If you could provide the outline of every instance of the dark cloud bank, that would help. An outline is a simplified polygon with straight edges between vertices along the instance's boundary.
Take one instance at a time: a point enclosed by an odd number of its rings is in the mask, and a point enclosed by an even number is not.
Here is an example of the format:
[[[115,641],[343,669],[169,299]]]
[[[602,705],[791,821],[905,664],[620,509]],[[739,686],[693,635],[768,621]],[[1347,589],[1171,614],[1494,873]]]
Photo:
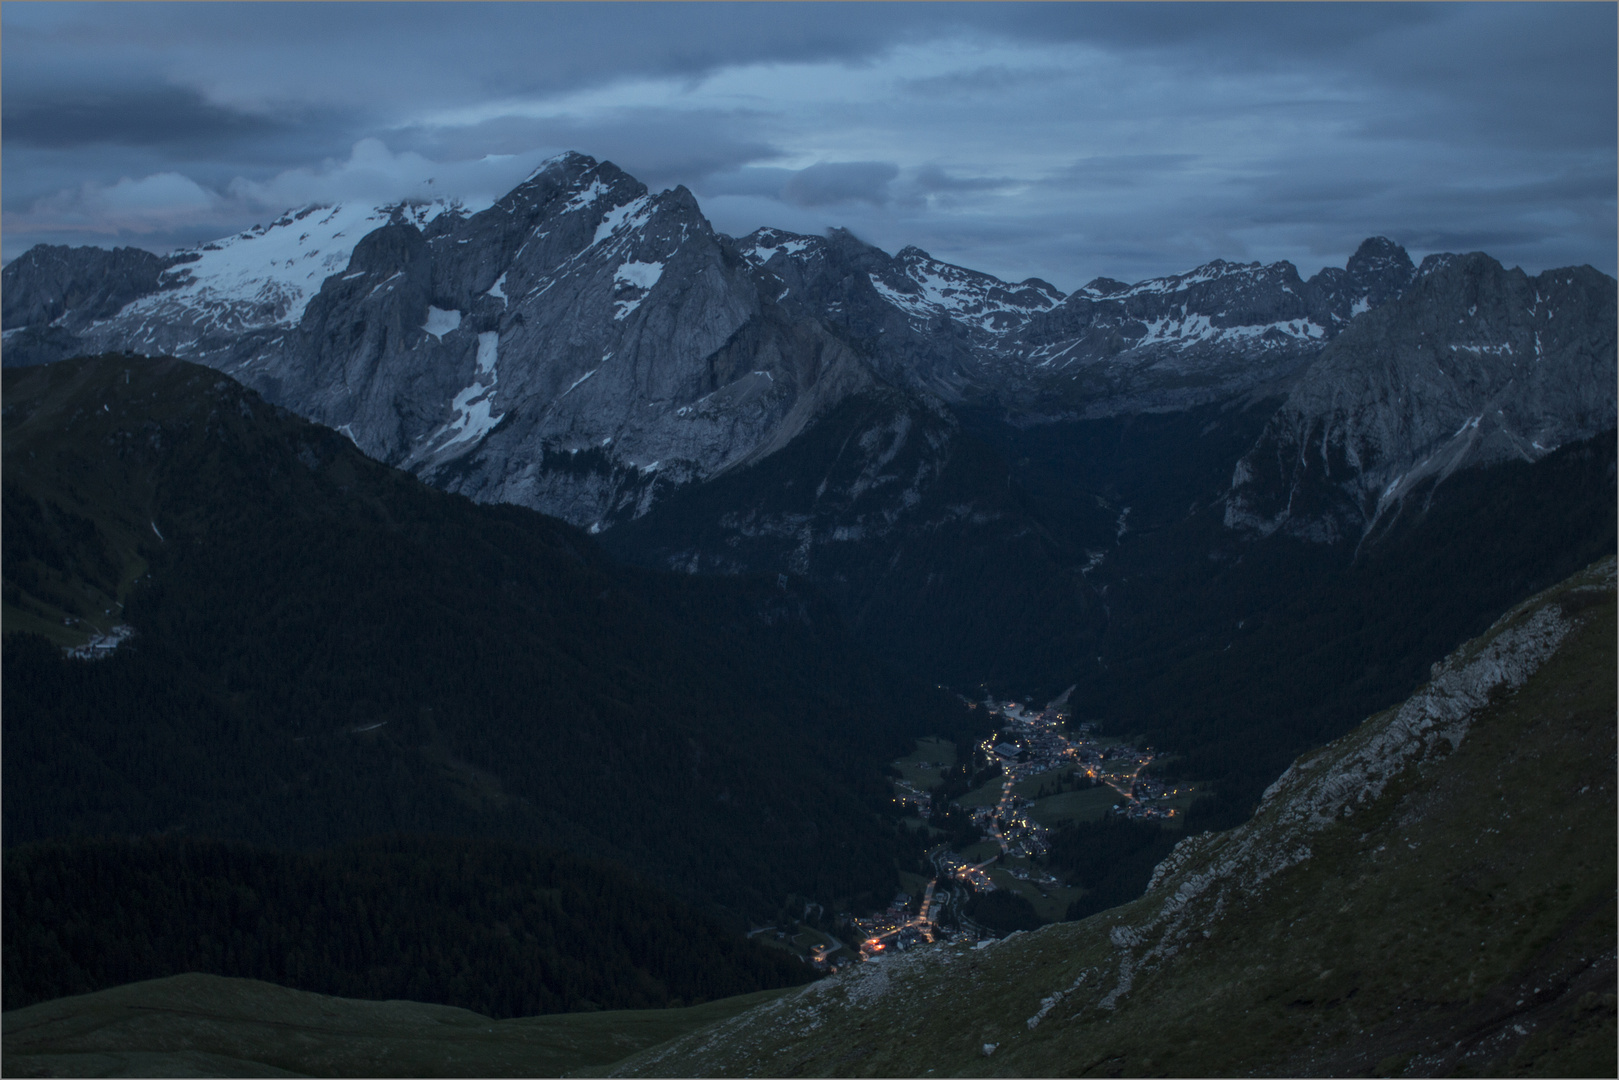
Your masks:
[[[12,5],[0,9],[5,258],[39,241],[169,247],[232,231],[279,210],[276,199],[400,196],[433,181],[491,197],[544,155],[571,148],[615,161],[653,186],[689,185],[721,228],[739,232],[764,223],[812,231],[839,224],[891,249],[913,242],[949,259],[1018,278],[1039,274],[1069,289],[1096,272],[1126,277],[1173,271],[1213,256],[1339,263],[1365,234],[1389,233],[1415,251],[1481,248],[1533,270],[1582,261],[1615,272],[1616,8],[1612,5],[833,4],[645,5]]]

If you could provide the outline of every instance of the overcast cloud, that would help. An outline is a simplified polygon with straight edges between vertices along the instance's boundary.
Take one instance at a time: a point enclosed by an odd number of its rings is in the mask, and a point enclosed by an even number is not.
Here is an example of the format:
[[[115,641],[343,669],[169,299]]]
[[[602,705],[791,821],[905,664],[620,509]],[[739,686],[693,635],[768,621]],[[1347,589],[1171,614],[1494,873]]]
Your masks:
[[[36,242],[140,246],[161,252],[238,230],[309,202],[456,194],[476,208],[503,194],[546,157],[569,148],[615,162],[654,188],[688,185],[718,229],[740,235],[764,224],[812,233],[840,225],[891,251],[913,243],[939,257],[1016,280],[1037,275],[1068,291],[1101,274],[1128,280],[1187,269],[1210,258],[1292,260],[1304,274],[1343,261],[1368,234],[1390,235],[1413,252],[1481,249],[1530,271],[1583,262],[1616,272],[1616,9],[1612,4],[1271,5],[1169,4],[557,4],[9,4],[0,9],[0,138],[4,148],[3,255],[8,261]]]

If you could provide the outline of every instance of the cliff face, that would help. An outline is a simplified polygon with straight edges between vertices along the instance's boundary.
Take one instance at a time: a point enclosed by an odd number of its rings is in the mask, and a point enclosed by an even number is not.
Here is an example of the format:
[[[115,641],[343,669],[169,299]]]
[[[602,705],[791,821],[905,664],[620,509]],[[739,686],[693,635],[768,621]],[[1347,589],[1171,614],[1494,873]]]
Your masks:
[[[1146,896],[1120,908],[980,946],[941,946],[866,964],[619,1064],[615,1075],[1209,1075],[1256,1072],[1301,1075],[1444,1075],[1457,1070],[1605,1075],[1614,1069],[1614,564],[1610,558],[1505,614],[1488,633],[1456,650],[1411,699],[1298,762],[1270,790],[1251,822],[1234,830],[1184,840],[1157,870]]]
[[[3,303],[4,330],[43,327],[68,315],[77,324],[110,317],[136,299],[159,290],[161,273],[179,261],[134,248],[101,249],[38,245],[7,266]]]
[[[753,267],[711,229],[683,187],[655,195],[611,164],[564,154],[484,212],[469,215],[455,204],[311,208],[177,258],[134,260],[145,275],[130,286],[130,252],[84,254],[38,249],[7,269],[8,363],[31,359],[20,335],[54,335],[53,353],[120,351],[171,354],[222,369],[294,411],[342,431],[373,456],[476,499],[520,503],[590,527],[643,511],[657,492],[714,474],[791,439],[820,410],[872,382],[850,346],[813,320],[785,318],[761,289]]]
[[[1538,460],[1557,447],[1615,426],[1615,289],[1613,280],[1587,267],[1548,271],[1534,278],[1479,253],[1426,259],[1415,281],[1398,301],[1362,317],[1330,345],[1298,381],[1257,442],[1235,467],[1225,523],[1265,534],[1281,528],[1308,539],[1354,538],[1461,468],[1507,460]]]

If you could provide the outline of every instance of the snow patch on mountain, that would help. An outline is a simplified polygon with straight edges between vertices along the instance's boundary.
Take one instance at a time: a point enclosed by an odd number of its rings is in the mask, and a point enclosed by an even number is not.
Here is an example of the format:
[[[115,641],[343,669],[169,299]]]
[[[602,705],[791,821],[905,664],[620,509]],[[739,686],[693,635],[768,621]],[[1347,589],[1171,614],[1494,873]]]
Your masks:
[[[807,237],[789,238],[774,244],[750,244],[741,248],[742,255],[756,266],[763,266],[779,252],[791,257],[809,249],[815,244],[816,240]]]
[[[420,329],[440,340],[444,335],[453,331],[458,328],[462,320],[462,313],[457,310],[446,310],[431,306],[428,309],[427,320]]]
[[[582,209],[593,204],[603,195],[609,193],[610,189],[607,185],[603,184],[599,178],[593,178],[590,184],[582,190],[576,193],[563,207],[563,212],[570,212]]]
[[[1252,272],[1261,268],[1257,262],[1249,266],[1234,266],[1220,259],[1180,275],[1172,275],[1144,280],[1115,295],[1121,298],[1135,296],[1179,292],[1190,286],[1220,279],[1244,270]]]
[[[614,320],[622,320],[638,307],[661,277],[664,267],[663,262],[640,262],[632,261],[620,265],[615,272],[614,280],[616,288],[628,288],[639,290],[635,296],[615,300]]]
[[[454,447],[479,441],[499,423],[501,416],[493,413],[494,390],[498,380],[496,370],[500,333],[491,331],[478,334],[476,361],[476,376],[473,383],[458,393],[450,403],[455,417],[427,441],[428,452],[437,457]]]
[[[915,285],[916,291],[903,291],[888,284],[875,274],[867,274],[872,286],[883,299],[911,315],[924,320],[942,315],[964,325],[1000,336],[1023,325],[1032,314],[1049,310],[1064,298],[1062,293],[1025,284],[1014,286],[984,274],[938,261],[913,248],[903,251],[899,258],[906,279]]]
[[[598,244],[614,235],[627,225],[632,227],[641,223],[651,209],[652,201],[649,196],[643,195],[621,206],[610,209],[603,215],[590,246]]]
[[[307,207],[264,226],[177,253],[188,260],[164,272],[165,283],[178,286],[134,301],[119,314],[122,320],[149,318],[169,320],[186,308],[195,313],[200,330],[233,333],[273,326],[294,327],[326,278],[347,266],[356,243],[368,233],[389,223],[396,212],[414,223],[425,224],[458,205],[442,199],[434,203],[400,207],[381,207],[354,203]]]
[[[559,397],[566,396],[600,370],[600,366],[586,372],[574,380],[566,390]]]

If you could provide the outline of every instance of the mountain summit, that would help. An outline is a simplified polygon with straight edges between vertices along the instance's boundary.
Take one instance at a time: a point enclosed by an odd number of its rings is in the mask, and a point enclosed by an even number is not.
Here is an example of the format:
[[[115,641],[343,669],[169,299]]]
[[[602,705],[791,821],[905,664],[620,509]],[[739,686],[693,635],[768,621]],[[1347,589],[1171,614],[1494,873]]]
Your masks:
[[[1397,243],[1369,238],[1342,269],[1328,268],[1304,282],[1290,264],[1212,262],[1182,274],[1127,285],[1101,277],[1068,296],[1038,278],[1015,283],[938,261],[914,246],[891,256],[838,229],[822,238],[763,229],[737,241],[714,232],[686,188],[654,194],[614,165],[572,152],[553,159],[488,209],[473,215],[454,202],[308,207],[241,234],[162,258],[133,250],[35,248],[5,268],[5,362],[11,366],[78,352],[127,351],[176,355],[224,370],[299,413],[342,430],[368,453],[483,501],[517,502],[597,529],[645,512],[660,495],[780,449],[830,406],[879,382],[921,398],[991,406],[1037,420],[1177,409],[1260,389],[1287,390],[1348,325],[1422,281],[1427,305],[1471,286],[1442,284],[1486,257],[1429,259],[1420,275]],[[1514,441],[1530,457],[1612,421],[1583,368],[1556,406],[1571,418]],[[1604,278],[1591,272],[1553,272],[1543,291],[1601,321]],[[1380,476],[1404,475],[1433,450],[1438,434],[1421,426],[1399,445],[1382,447]],[[1231,523],[1272,527],[1262,498],[1247,489],[1236,493]],[[1290,401],[1291,430],[1330,407],[1305,387]],[[1355,381],[1366,362],[1338,360],[1311,383]],[[1540,346],[1547,370],[1561,369],[1567,321]],[[1475,367],[1508,359],[1495,340],[1470,344]],[[1523,306],[1498,290],[1485,299],[1503,312]],[[1445,417],[1474,403],[1436,408]],[[1597,340],[1580,355],[1603,355]]]

